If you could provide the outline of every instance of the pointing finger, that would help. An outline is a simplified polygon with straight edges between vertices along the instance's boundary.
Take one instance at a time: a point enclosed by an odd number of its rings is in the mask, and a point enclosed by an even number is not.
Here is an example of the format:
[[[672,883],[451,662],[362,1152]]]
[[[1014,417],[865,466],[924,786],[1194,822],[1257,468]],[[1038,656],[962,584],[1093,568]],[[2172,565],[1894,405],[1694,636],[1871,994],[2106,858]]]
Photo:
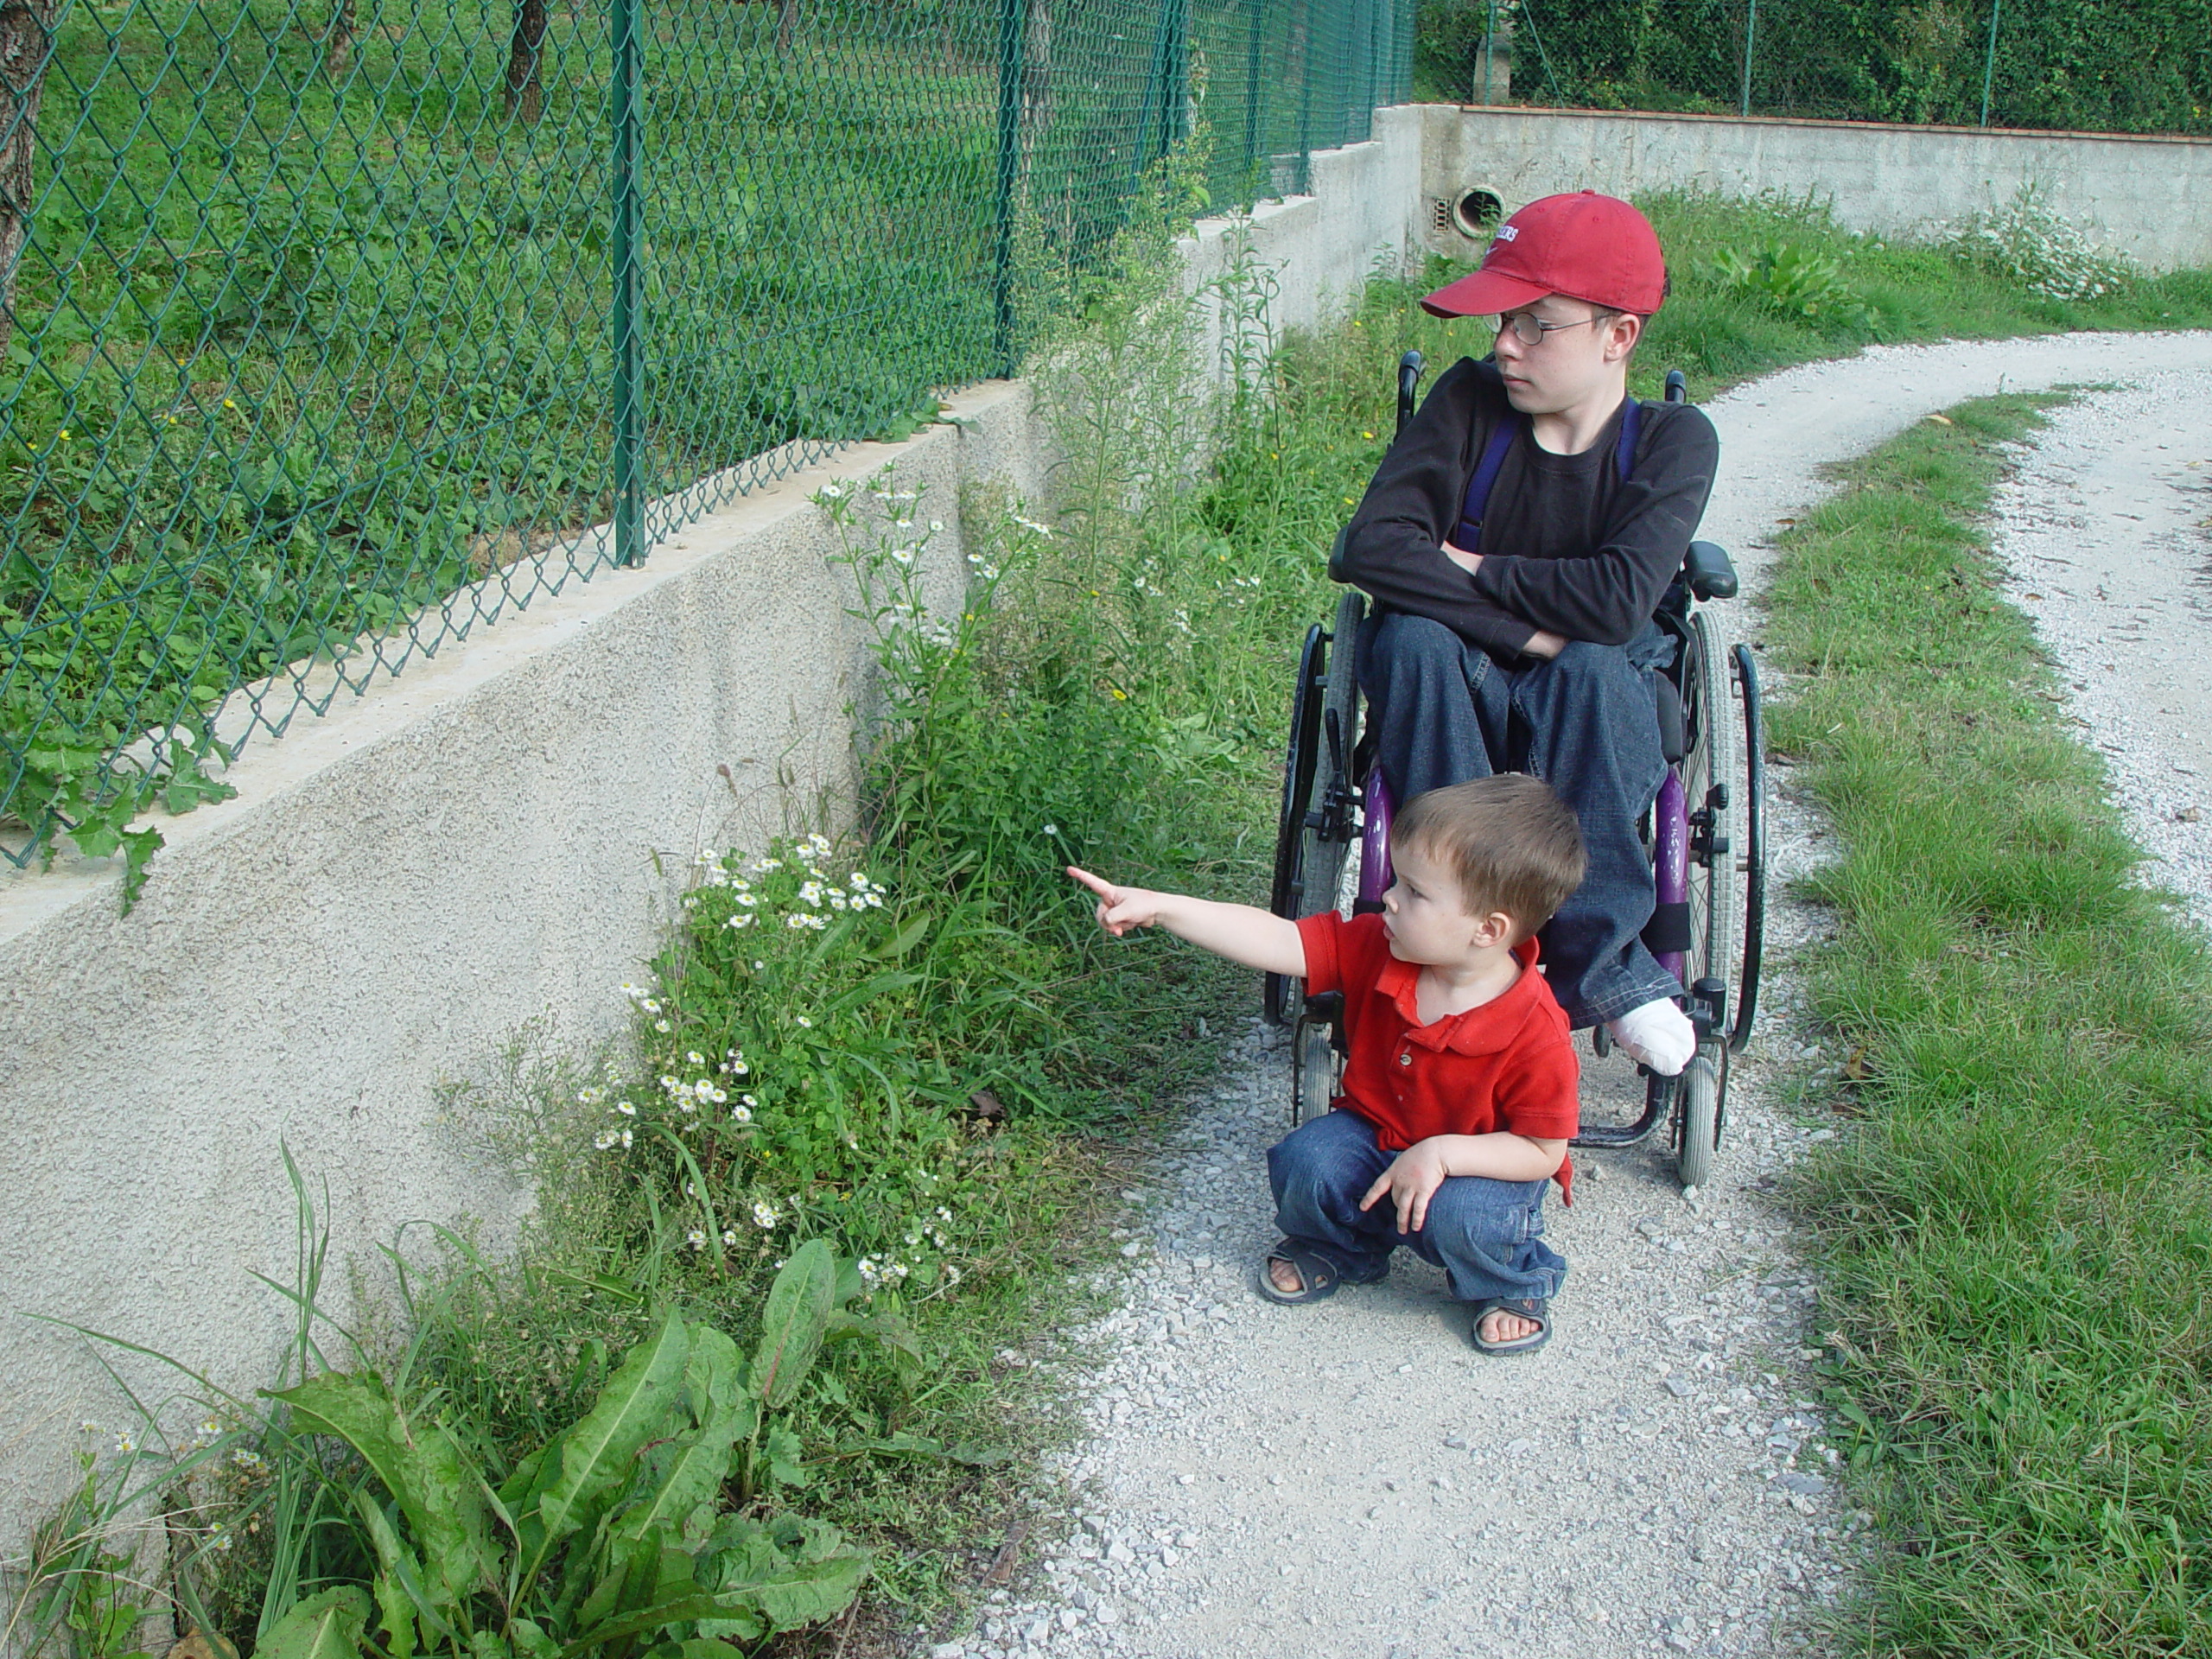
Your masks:
[[[1116,890],[1112,884],[1097,876],[1077,867],[1071,865],[1066,868],[1066,874],[1108,900],[1114,899]]]

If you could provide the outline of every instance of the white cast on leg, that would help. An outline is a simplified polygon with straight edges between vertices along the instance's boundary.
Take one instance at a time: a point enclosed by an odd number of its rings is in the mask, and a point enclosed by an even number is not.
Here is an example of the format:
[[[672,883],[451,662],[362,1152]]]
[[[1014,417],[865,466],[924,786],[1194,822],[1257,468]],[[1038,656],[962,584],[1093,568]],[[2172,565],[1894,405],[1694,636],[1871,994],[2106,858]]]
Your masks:
[[[1662,1076],[1679,1075],[1696,1052],[1695,1029],[1688,1017],[1673,1001],[1662,999],[1643,1005],[1606,1024],[1612,1039],[1635,1059]]]

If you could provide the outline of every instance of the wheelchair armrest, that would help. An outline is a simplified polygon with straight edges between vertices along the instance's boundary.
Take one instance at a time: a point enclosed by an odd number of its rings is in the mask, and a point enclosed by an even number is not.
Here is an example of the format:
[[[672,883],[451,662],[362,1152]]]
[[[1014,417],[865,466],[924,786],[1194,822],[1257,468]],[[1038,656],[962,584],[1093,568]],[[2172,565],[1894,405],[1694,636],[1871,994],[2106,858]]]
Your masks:
[[[1346,536],[1349,525],[1339,528],[1336,534],[1327,562],[1327,574],[1332,581],[1339,583],[1349,583],[1351,580],[1345,562]]]
[[[1688,545],[1682,572],[1694,595],[1700,601],[1736,597],[1738,591],[1738,577],[1727,552],[1717,543],[1706,541],[1694,541]]]

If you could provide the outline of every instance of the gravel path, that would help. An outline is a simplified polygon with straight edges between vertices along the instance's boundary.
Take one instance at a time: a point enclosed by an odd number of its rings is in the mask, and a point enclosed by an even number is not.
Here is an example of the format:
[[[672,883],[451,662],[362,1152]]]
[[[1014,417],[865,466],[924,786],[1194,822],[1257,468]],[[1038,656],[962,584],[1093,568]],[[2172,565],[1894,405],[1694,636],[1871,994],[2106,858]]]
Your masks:
[[[2212,927],[2212,677],[2205,666],[2212,648],[2212,369],[2165,372],[2068,405],[2026,446],[2018,472],[1999,490],[1998,551],[2012,573],[2011,597],[2031,614],[2071,690],[2069,714],[2104,753],[2115,798],[2127,812],[2133,837],[2153,855],[2145,878],[2186,896],[2200,922]]]
[[[1686,1201],[1660,1149],[1585,1155],[1573,1210],[1551,1206],[1549,1239],[1573,1265],[1553,1343],[1538,1355],[1493,1361],[1475,1355],[1433,1270],[1402,1257],[1388,1282],[1301,1310],[1262,1304],[1250,1288],[1254,1261],[1273,1237],[1262,1154],[1285,1130],[1288,1094],[1280,1036],[1255,1027],[1131,1201],[1125,1300],[1076,1339],[1070,1382],[1085,1394],[1092,1433],[1065,1467],[1077,1512],[1042,1542],[1041,1571],[991,1595],[975,1625],[920,1649],[938,1659],[1040,1655],[1128,1659],[1343,1659],[1343,1656],[1778,1654],[1815,1641],[1807,1610],[1844,1583],[1859,1518],[1840,1509],[1805,1370],[1814,1287],[1768,1194],[1779,1171],[1828,1133],[1789,1106],[1789,1079],[1826,1063],[1804,1039],[1787,959],[1826,924],[1786,895],[1787,882],[1823,857],[1825,832],[1777,772],[1769,986],[1762,1037],[1732,1079],[1729,1128],[1713,1189]],[[1925,414],[1986,391],[2193,375],[2201,411],[2212,335],[2105,336],[1883,351],[1767,377],[1710,404],[1726,460],[1704,533],[1731,546],[1753,593],[1765,574],[1768,536],[1823,493],[1818,467],[1864,451]],[[2129,608],[2151,593],[2107,583],[2112,614],[2202,626],[2212,613],[2182,603]],[[1590,1066],[1585,1111],[1593,1117],[1624,1110],[1630,1080],[1617,1061]],[[2165,698],[2202,745],[2202,682]],[[2075,476],[2105,488],[2094,431],[2085,431]],[[2111,480],[2111,512],[2137,486]]]

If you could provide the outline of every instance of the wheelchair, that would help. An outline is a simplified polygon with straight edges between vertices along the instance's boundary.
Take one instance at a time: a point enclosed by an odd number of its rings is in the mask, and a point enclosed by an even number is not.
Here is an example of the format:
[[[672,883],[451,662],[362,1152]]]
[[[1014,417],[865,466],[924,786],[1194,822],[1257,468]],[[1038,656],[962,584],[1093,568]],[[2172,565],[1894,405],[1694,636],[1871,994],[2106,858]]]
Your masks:
[[[1764,917],[1766,785],[1759,678],[1748,646],[1725,649],[1718,619],[1703,607],[1738,594],[1738,575],[1723,548],[1696,540],[1652,619],[1675,642],[1675,662],[1656,675],[1656,710],[1668,772],[1637,828],[1653,864],[1657,905],[1642,938],[1662,967],[1680,981],[1683,1005],[1699,1036],[1696,1053],[1679,1077],[1662,1077],[1643,1067],[1642,1112],[1630,1122],[1586,1123],[1575,1147],[1630,1147],[1665,1128],[1685,1187],[1707,1184],[1724,1128],[1730,1056],[1746,1046],[1756,1019]],[[1363,730],[1355,645],[1366,610],[1366,596],[1353,589],[1341,597],[1332,628],[1313,624],[1302,642],[1292,702],[1269,908],[1291,920],[1332,907],[1353,915],[1378,910],[1393,879],[1388,847],[1394,803]],[[1306,995],[1300,981],[1271,974],[1265,986],[1265,1018],[1291,1030],[1293,1128],[1327,1110],[1336,1093],[1345,1052],[1341,994]],[[1424,359],[1409,351],[1398,366],[1397,427],[1411,417]],[[1666,401],[1684,401],[1686,379],[1678,370],[1666,376]],[[1344,582],[1341,530],[1328,567],[1333,579]],[[1601,1025],[1591,1033],[1597,1056],[1611,1046]]]

